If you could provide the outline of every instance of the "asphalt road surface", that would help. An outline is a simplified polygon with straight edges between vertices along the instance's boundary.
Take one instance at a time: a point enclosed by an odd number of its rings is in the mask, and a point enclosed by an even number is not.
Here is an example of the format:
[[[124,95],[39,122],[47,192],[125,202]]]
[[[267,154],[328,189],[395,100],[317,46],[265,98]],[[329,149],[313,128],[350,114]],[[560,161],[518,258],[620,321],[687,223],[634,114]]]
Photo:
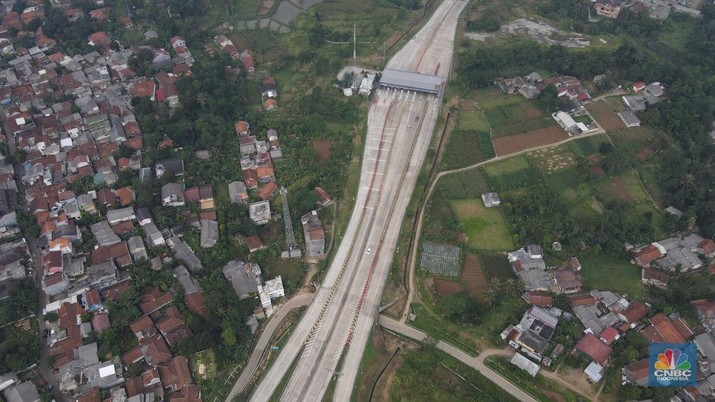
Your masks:
[[[261,332],[260,336],[254,348],[247,364],[226,399],[231,402],[238,394],[243,392],[245,388],[253,377],[259,364],[268,348],[274,333],[283,321],[293,309],[304,306],[309,304],[313,297],[313,293],[303,293],[292,298],[278,308],[275,314],[271,317],[266,326]]]
[[[532,397],[488,367],[478,358],[470,356],[461,350],[443,341],[438,341],[436,347],[446,353],[456,358],[465,364],[473,368],[517,399],[526,402],[536,402],[536,399]],[[416,329],[398,321],[383,315],[379,317],[379,323],[383,328],[419,341],[423,341],[427,339],[427,335]]]
[[[290,339],[254,392],[251,400],[264,401],[272,397],[285,376],[290,376],[280,396],[281,401],[322,400],[331,380],[336,380],[332,398],[339,401],[349,400],[367,340],[378,315],[379,303],[395,250],[402,221],[432,137],[442,99],[433,95],[381,88],[374,96],[368,114],[368,129],[359,187],[354,210],[343,240],[321,286]],[[446,81],[451,67],[454,37],[458,18],[466,3],[461,0],[445,0],[427,23],[387,64],[387,68],[442,76]]]

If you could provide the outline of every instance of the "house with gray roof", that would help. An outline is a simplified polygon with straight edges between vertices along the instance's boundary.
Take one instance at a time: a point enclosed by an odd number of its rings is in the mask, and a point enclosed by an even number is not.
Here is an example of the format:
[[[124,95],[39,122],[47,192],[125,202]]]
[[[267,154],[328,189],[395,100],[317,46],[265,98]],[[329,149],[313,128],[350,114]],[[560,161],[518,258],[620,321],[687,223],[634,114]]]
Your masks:
[[[143,229],[146,239],[147,243],[150,247],[157,246],[165,244],[165,240],[164,237],[153,222],[149,222],[149,223],[142,226],[142,231]]]
[[[127,240],[127,244],[129,251],[132,256],[133,260],[137,262],[143,259],[148,261],[148,257],[143,239],[139,236],[132,236]]]
[[[162,206],[174,206],[176,207],[185,205],[184,191],[184,187],[185,187],[183,183],[168,183],[161,187]]]
[[[89,226],[99,246],[107,246],[115,244],[120,242],[121,240],[117,235],[112,229],[107,221],[100,221]]]
[[[149,223],[153,222],[153,219],[148,209],[149,208],[143,207],[136,209],[136,218],[138,222],[141,226],[143,226]]]
[[[203,269],[201,262],[198,258],[194,252],[187,243],[177,236],[173,236],[168,239],[167,243],[170,247],[174,253],[175,257],[184,264],[192,271],[198,271]]]
[[[551,284],[551,279],[546,270],[546,265],[543,258],[543,250],[537,245],[531,245],[524,248],[511,252],[507,254],[508,261],[510,262],[514,271],[521,279],[527,291],[538,291],[536,290],[546,291],[550,290]]]
[[[194,282],[185,266],[180,265],[175,268],[172,271],[173,276],[175,277],[184,291],[184,295],[188,295],[199,292],[199,290],[195,282]]]
[[[236,293],[240,299],[244,299],[257,292],[257,286],[262,284],[261,270],[258,264],[248,263],[238,260],[231,260],[223,269],[223,274],[231,283]]]
[[[107,219],[110,224],[114,224],[135,219],[135,215],[133,207],[128,207],[124,208],[110,210],[107,211]]]
[[[26,381],[21,383],[11,385],[3,390],[3,394],[7,402],[40,402],[40,397],[36,387],[31,381]]]
[[[219,239],[218,222],[211,220],[205,220],[201,220],[201,232],[200,243],[202,248],[211,248],[216,244]]]
[[[231,203],[244,204],[248,202],[249,198],[246,186],[244,182],[240,181],[233,181],[228,186],[229,196]]]
[[[520,322],[516,326],[510,325],[501,334],[502,339],[507,341],[511,346],[521,350],[525,354],[539,361],[543,358],[543,354],[547,348],[557,326],[559,319],[547,310],[537,306],[531,306],[524,314]]]
[[[171,157],[156,162],[155,165],[156,177],[162,178],[164,175],[177,176],[183,176],[184,172],[184,162],[181,158],[175,157]]]

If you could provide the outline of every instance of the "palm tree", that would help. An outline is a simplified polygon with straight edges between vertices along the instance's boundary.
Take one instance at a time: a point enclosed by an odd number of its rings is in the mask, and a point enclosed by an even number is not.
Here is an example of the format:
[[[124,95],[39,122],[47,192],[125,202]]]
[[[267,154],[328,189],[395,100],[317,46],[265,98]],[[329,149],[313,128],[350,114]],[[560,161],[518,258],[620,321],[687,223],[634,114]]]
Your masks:
[[[207,94],[204,92],[199,92],[196,96],[197,103],[199,104],[202,109],[204,109],[206,106],[207,98]]]
[[[511,296],[518,292],[519,290],[519,283],[513,278],[509,278],[505,280],[504,285],[504,289],[506,294],[510,296]]]
[[[486,288],[483,294],[484,296],[485,301],[488,303],[490,308],[492,307],[493,303],[493,302],[497,300],[497,293],[494,288],[490,286]]]
[[[497,295],[499,292],[500,294],[503,289],[503,283],[500,278],[493,278],[489,280],[488,287],[493,289]]]

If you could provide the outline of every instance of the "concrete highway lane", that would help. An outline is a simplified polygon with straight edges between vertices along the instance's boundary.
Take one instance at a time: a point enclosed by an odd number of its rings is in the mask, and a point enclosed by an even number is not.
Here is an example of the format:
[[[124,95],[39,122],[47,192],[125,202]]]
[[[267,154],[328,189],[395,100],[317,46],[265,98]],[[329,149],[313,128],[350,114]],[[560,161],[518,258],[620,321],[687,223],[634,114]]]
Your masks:
[[[374,94],[368,114],[368,130],[356,203],[346,233],[326,276],[311,304],[286,345],[253,394],[252,400],[263,401],[271,398],[286,375],[290,376],[280,398],[286,401],[321,400],[332,379],[336,379],[334,400],[349,400],[366,343],[377,316],[381,295],[395,250],[401,224],[432,137],[441,104],[440,96],[382,87]],[[427,23],[388,63],[387,68],[440,76],[446,81],[451,68],[454,37],[458,18],[467,3],[461,0],[445,0]]]

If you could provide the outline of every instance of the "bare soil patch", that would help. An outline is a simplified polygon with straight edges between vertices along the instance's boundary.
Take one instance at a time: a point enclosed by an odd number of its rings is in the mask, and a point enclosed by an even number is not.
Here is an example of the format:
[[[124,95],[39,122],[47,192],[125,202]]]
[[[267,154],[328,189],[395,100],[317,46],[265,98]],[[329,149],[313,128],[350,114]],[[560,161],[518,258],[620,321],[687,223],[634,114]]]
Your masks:
[[[248,48],[248,44],[247,43],[240,35],[236,34],[232,34],[227,36],[234,44],[239,52],[241,52],[247,49]]]
[[[311,145],[316,151],[316,159],[320,161],[326,161],[330,159],[332,146],[332,142],[329,140],[311,140]]]
[[[620,198],[626,201],[632,202],[634,199],[631,193],[627,189],[625,183],[621,177],[614,177],[611,182],[611,185],[614,186]]]
[[[262,0],[260,6],[258,13],[258,15],[264,15],[268,13],[272,8],[275,2],[275,0]]]
[[[644,161],[648,159],[651,156],[652,152],[650,148],[648,147],[643,147],[636,153],[635,158],[639,161]]]
[[[603,101],[598,101],[590,104],[587,108],[604,130],[611,131],[620,130],[626,128],[625,125],[611,105]]]
[[[459,109],[462,111],[468,112],[472,112],[477,110],[476,106],[473,101],[467,100],[460,100],[459,103]]]
[[[590,173],[597,177],[605,177],[606,175],[606,171],[605,173],[604,169],[599,166],[594,166],[589,169]]]
[[[535,118],[542,117],[543,113],[537,108],[532,106],[533,107],[525,107],[523,111],[525,116],[529,118]]]
[[[434,280],[434,289],[435,293],[439,296],[443,296],[456,294],[462,291],[462,287],[459,282],[447,280],[436,278]]]
[[[479,301],[484,301],[484,292],[487,287],[487,281],[479,259],[478,255],[469,253],[464,253],[464,263],[461,276],[462,276],[462,281],[470,295],[475,299]]]
[[[535,130],[520,134],[493,139],[493,145],[498,156],[502,156],[537,147],[552,144],[568,138],[568,136],[560,126],[553,126],[551,127]]]

